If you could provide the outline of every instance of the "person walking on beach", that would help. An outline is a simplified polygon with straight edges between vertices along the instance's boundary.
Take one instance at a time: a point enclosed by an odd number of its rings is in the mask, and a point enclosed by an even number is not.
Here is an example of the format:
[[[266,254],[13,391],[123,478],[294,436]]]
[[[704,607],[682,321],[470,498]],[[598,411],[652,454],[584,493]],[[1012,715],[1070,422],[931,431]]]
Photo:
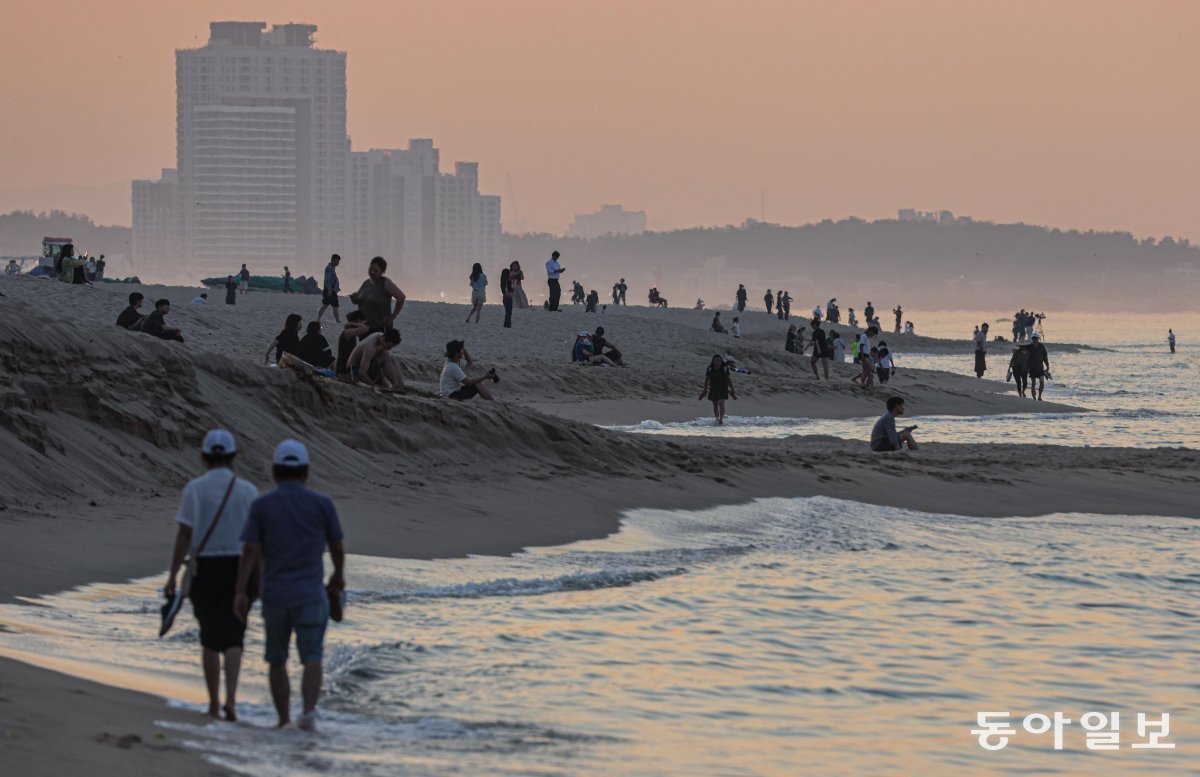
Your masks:
[[[488,279],[479,262],[473,264],[469,279],[469,283],[471,290],[471,308],[464,323],[469,323],[472,313],[475,317],[475,323],[479,323],[482,308],[486,301],[486,290],[488,283]]]
[[[1008,371],[1010,376],[1015,382],[1019,397],[1025,397],[1028,383],[1029,343],[1024,341],[1019,341],[1014,346]]]
[[[1048,353],[1037,332],[1031,334],[1031,344],[1029,348],[1028,366],[1029,374],[1029,388],[1030,396],[1041,402],[1044,389],[1045,378],[1049,370]]]
[[[239,287],[242,294],[248,293],[249,289],[250,273],[245,263],[242,263],[239,275]]]
[[[768,316],[772,314],[772,310],[774,297],[773,298],[772,290],[768,288],[764,295],[764,302]]]
[[[292,278],[289,267],[284,265],[283,282],[283,293],[292,293],[291,282]]]
[[[790,309],[792,298],[789,292],[784,291],[782,296],[783,310],[783,319],[788,320],[790,316]]]
[[[869,327],[875,325],[874,320],[875,309],[874,309],[872,301],[868,300],[863,312],[865,320],[865,325]]]
[[[984,321],[974,335],[974,367],[977,378],[982,378],[987,369],[986,364],[987,336],[989,324]]]
[[[625,279],[621,277],[618,287],[620,297],[619,298],[619,303],[622,307],[627,305],[626,297],[628,288],[628,286]]]
[[[619,289],[619,283],[614,283],[612,289],[612,304],[615,306],[619,305],[620,294]]]
[[[332,308],[335,322],[340,323],[338,294],[340,294],[340,281],[337,274],[337,268],[340,264],[341,258],[339,254],[333,253],[324,271],[322,291],[322,301],[316,319],[318,323],[327,309]]]
[[[739,313],[744,312],[748,297],[748,293],[743,284],[739,284],[736,294],[736,299],[737,309]]]
[[[226,293],[225,300],[227,305],[236,305],[237,287],[237,282],[233,275],[228,275],[225,284]]]
[[[270,689],[280,729],[290,723],[290,687],[286,667],[293,631],[303,671],[301,684],[302,712],[297,726],[304,731],[316,731],[317,704],[321,687],[324,637],[330,614],[330,598],[339,599],[345,588],[345,553],[342,528],[332,499],[307,488],[310,460],[304,444],[290,438],[278,444],[273,459],[274,490],[257,498],[251,505],[241,538],[243,543],[233,607],[238,618],[245,623],[250,606],[249,585],[254,569],[262,567],[262,615],[264,623],[265,660],[268,664]],[[334,568],[327,585],[323,583],[323,555],[327,545]]]
[[[505,316],[503,324],[503,328],[512,328],[512,314],[514,301],[513,292],[513,284],[512,277],[513,273],[510,266],[509,268],[503,268],[501,272],[499,283],[502,296],[502,302],[505,312]]]
[[[903,311],[902,313],[902,308],[899,304],[892,310],[895,318],[894,333],[898,334],[901,333]]]
[[[528,309],[530,306],[527,295],[523,288],[523,282],[525,277],[520,265],[519,261],[512,261],[509,266],[511,278],[513,286],[513,301],[515,309]]]
[[[1176,337],[1172,329],[1168,329],[1168,338],[1169,350],[1173,355],[1176,351]]]
[[[365,316],[370,332],[381,332],[393,326],[396,318],[403,308],[406,296],[385,274],[388,262],[382,257],[376,256],[369,262],[368,279],[363,282],[358,291],[350,295],[350,300]],[[391,303],[395,300],[394,309]]]
[[[896,418],[903,415],[905,411],[904,401],[901,397],[893,396],[888,399],[886,403],[887,411],[878,419],[873,428],[871,434],[870,446],[872,451],[880,452],[899,451],[904,445],[910,450],[916,450],[918,446],[912,434],[916,426],[910,426],[898,431],[896,427]]]
[[[868,328],[858,336],[857,345],[858,360],[861,368],[861,373],[852,379],[865,388],[874,386],[875,366],[870,353],[872,346],[869,338],[878,335],[878,330],[873,326],[868,326]]]
[[[169,599],[175,595],[179,570],[187,557],[195,558],[194,577],[188,594],[199,628],[202,667],[209,700],[208,715],[218,719],[223,708],[226,720],[236,721],[236,697],[244,643],[245,622],[234,615],[233,606],[242,546],[241,536],[251,506],[259,492],[252,483],[235,475],[232,468],[238,450],[233,435],[224,429],[213,429],[205,435],[201,448],[201,458],[207,472],[185,485],[175,520],[178,526],[164,593]],[[225,705],[220,705],[220,682],[222,657],[225,671]],[[257,571],[252,569],[251,577],[257,581]]]
[[[847,322],[850,327],[857,327],[858,323],[855,312],[854,308],[850,307],[852,308],[848,308],[848,318]]]
[[[713,403],[714,415],[717,425],[723,425],[725,418],[725,403],[728,398],[737,399],[730,373],[726,366],[724,357],[718,354],[713,356],[710,365],[706,371],[704,385],[699,396],[700,401],[706,397]]]
[[[833,354],[826,334],[821,327],[821,320],[815,316],[811,322],[812,334],[812,347],[813,351],[810,363],[815,378],[820,379],[817,368],[818,360],[822,365],[826,382],[830,379],[830,371],[829,364]]]
[[[559,262],[560,253],[557,250],[552,252],[550,259],[546,263],[547,279],[549,293],[548,308],[549,311],[559,311],[559,305],[561,294],[560,277],[565,268]]]
[[[779,320],[784,320],[783,297],[784,293],[783,290],[778,290],[776,294],[775,306],[776,308],[776,315]]]

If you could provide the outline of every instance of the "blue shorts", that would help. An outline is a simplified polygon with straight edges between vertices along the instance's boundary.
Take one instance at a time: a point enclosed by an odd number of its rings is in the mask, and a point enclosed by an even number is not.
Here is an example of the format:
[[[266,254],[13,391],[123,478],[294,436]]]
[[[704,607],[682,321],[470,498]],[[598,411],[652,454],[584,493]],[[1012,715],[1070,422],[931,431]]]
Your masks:
[[[317,602],[282,608],[271,608],[264,605],[262,611],[265,628],[265,661],[273,666],[286,664],[289,652],[292,632],[296,634],[297,649],[302,663],[321,662],[323,658],[323,642],[329,615],[329,605],[326,597]]]

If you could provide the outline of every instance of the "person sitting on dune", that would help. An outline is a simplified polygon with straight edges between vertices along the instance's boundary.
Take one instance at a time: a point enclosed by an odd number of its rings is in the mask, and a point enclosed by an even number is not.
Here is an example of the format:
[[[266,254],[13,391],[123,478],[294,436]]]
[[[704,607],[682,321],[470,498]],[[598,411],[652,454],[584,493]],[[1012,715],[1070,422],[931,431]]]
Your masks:
[[[306,328],[306,334],[300,340],[296,355],[305,362],[321,369],[328,369],[335,361],[328,340],[322,335],[320,321],[310,321]]]
[[[888,399],[886,404],[887,410],[876,422],[872,430],[870,445],[872,450],[877,452],[900,451],[905,444],[910,451],[918,448],[912,433],[916,426],[910,426],[898,431],[896,427],[896,418],[903,415],[905,411],[904,401],[901,397],[893,396]]]
[[[264,354],[264,364],[269,364],[272,350],[274,350],[274,363],[278,365],[284,353],[299,355],[300,331],[303,316],[294,313],[287,316],[283,330],[272,340]]]
[[[593,353],[601,354],[609,359],[621,367],[625,366],[622,354],[617,344],[611,340],[606,338],[604,327],[597,327],[592,338]]]
[[[482,376],[475,378],[468,378],[465,369],[474,363],[466,350],[464,341],[452,340],[447,343],[445,352],[446,360],[440,378],[440,395],[445,398],[462,401],[478,396],[486,400],[494,399],[484,382],[489,380],[494,383],[500,381],[494,369]]]
[[[338,338],[338,347],[335,371],[338,378],[347,381],[351,380],[348,364],[350,356],[358,344],[360,338],[369,334],[370,330],[363,312],[355,309],[347,314],[343,329]]]
[[[158,299],[155,304],[155,311],[146,316],[141,327],[142,332],[164,339],[184,342],[178,328],[165,326],[165,317],[170,311],[170,302],[166,299]]]
[[[128,296],[129,306],[120,313],[116,321],[116,325],[122,328],[130,330],[140,330],[146,317],[140,311],[144,298],[143,294],[137,292],[133,292]]]
[[[575,363],[596,366],[618,366],[609,358],[596,352],[594,344],[588,332],[584,331],[579,333],[573,348],[573,359]]]
[[[404,388],[399,362],[390,352],[402,340],[398,329],[390,328],[384,332],[374,332],[363,338],[349,356],[348,363],[352,382],[361,382],[371,386],[378,386],[386,382],[386,387],[392,390],[400,390]]]
[[[717,333],[725,334],[726,331],[720,319],[720,311],[715,312],[710,328],[712,332]]]

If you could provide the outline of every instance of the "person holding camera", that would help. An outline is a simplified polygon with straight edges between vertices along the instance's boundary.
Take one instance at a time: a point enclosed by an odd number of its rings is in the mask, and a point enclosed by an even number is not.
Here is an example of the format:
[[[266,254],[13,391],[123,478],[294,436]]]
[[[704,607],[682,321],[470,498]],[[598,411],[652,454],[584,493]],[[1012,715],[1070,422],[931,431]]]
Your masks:
[[[465,342],[460,340],[450,340],[446,346],[446,361],[440,377],[440,394],[447,399],[466,400],[479,396],[486,400],[495,400],[485,383],[489,381],[496,383],[499,379],[494,368],[484,375],[476,378],[468,378],[464,369],[474,363],[465,348]]]

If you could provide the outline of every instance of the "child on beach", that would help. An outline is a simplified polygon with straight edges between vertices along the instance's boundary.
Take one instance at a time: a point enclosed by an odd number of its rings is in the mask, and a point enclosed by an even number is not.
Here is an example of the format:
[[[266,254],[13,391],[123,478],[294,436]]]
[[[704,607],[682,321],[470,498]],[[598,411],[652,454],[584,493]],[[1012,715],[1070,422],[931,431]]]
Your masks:
[[[713,356],[705,376],[704,386],[698,398],[702,400],[706,397],[713,403],[714,415],[717,425],[723,425],[725,418],[725,403],[728,398],[737,399],[730,373],[726,366],[724,358],[719,354]]]

